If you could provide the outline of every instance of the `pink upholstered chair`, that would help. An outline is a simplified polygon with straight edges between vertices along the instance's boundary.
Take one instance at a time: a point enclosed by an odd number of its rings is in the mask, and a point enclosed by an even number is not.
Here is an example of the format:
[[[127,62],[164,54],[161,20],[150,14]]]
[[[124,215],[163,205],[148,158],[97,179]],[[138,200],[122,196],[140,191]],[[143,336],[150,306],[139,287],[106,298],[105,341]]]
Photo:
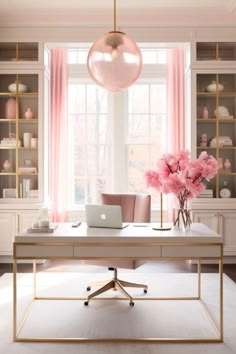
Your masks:
[[[104,193],[100,195],[102,204],[111,205],[120,205],[122,210],[122,222],[130,222],[145,223],[150,222],[151,206],[151,199],[150,195],[134,194],[108,194]],[[135,269],[144,263],[143,261],[131,260],[124,260],[120,261],[113,260],[109,261],[103,260],[105,261],[93,261],[88,263],[104,266],[108,266],[108,269],[114,271],[114,275],[112,279],[108,282],[101,282],[90,284],[87,288],[88,292],[91,290],[91,286],[96,285],[102,286],[100,288],[88,296],[87,301],[85,301],[85,305],[88,305],[90,299],[110,289],[118,290],[129,299],[131,307],[134,305],[132,298],[128,292],[123,287],[130,287],[143,288],[146,294],[148,286],[144,284],[138,284],[125,281],[118,278],[117,273],[117,268]]]

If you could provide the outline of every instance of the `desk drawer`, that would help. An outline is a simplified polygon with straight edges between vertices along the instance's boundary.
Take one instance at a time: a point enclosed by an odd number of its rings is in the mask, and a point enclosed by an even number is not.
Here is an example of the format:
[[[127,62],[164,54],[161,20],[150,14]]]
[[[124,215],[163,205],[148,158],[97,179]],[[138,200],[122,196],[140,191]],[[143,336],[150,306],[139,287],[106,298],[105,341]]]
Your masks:
[[[16,257],[38,258],[57,257],[65,258],[68,257],[73,257],[73,245],[69,246],[43,246],[37,245],[39,246],[29,245],[18,245],[16,248]]]
[[[156,257],[160,257],[161,253],[161,246],[75,246],[74,251],[74,256],[83,258],[90,257],[120,257],[118,258],[127,257],[133,258],[138,257],[145,259],[150,257],[154,258]]]
[[[204,246],[183,246],[179,245],[181,246],[162,246],[162,257],[171,257],[175,258],[182,257],[218,257],[221,255],[221,251],[220,246],[216,245]]]

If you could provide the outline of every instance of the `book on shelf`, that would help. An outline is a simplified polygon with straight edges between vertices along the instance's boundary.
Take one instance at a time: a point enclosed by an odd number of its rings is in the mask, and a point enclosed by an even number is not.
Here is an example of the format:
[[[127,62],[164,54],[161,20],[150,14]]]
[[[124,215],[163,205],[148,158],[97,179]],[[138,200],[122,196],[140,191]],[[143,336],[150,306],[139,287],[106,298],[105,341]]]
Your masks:
[[[14,138],[4,138],[0,141],[0,145],[4,147],[16,147],[16,139]],[[21,145],[21,141],[19,139],[18,141],[18,147],[22,146]]]
[[[20,198],[30,198],[30,191],[31,179],[28,179],[24,178],[22,182],[21,184],[20,182]]]
[[[39,193],[38,189],[30,189],[29,194],[29,198],[38,198],[39,194]]]
[[[211,189],[206,189],[204,190],[197,195],[197,198],[213,198],[213,190]]]
[[[18,173],[27,173],[25,174],[30,173],[37,173],[37,169],[36,167],[28,166],[22,166],[24,167],[19,167],[18,169]]]

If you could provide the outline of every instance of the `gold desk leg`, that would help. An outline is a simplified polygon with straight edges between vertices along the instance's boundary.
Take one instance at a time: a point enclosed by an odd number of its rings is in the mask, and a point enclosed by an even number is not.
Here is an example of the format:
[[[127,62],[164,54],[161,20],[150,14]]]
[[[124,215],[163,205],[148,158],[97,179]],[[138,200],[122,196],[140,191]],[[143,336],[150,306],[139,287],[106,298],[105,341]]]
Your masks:
[[[219,260],[219,283],[220,295],[219,293],[220,299],[219,298],[220,305],[220,338],[223,343],[223,245],[221,245],[221,256]]]
[[[37,261],[33,260],[33,300],[35,300],[36,296],[36,262]]]
[[[16,259],[13,259],[13,340],[16,341],[17,335],[17,263]]]
[[[198,263],[198,299],[201,299],[201,261],[199,258]]]

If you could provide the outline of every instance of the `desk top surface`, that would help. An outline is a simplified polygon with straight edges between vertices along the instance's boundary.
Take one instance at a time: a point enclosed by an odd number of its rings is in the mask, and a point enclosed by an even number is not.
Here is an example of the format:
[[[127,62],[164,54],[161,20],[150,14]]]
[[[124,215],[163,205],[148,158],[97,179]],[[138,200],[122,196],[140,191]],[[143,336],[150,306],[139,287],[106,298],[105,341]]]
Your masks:
[[[106,242],[113,243],[164,243],[182,242],[195,243],[223,243],[223,238],[217,233],[201,223],[193,223],[190,229],[185,230],[174,228],[170,230],[166,231],[153,230],[152,227],[158,225],[153,223],[147,224],[134,224],[130,223],[125,229],[97,228],[87,227],[87,223],[82,223],[79,227],[73,228],[71,223],[58,223],[54,232],[50,234],[37,232],[38,233],[30,233],[26,230],[16,235],[15,240],[16,243],[35,243],[39,242],[52,243],[68,242],[69,243],[102,243]]]

